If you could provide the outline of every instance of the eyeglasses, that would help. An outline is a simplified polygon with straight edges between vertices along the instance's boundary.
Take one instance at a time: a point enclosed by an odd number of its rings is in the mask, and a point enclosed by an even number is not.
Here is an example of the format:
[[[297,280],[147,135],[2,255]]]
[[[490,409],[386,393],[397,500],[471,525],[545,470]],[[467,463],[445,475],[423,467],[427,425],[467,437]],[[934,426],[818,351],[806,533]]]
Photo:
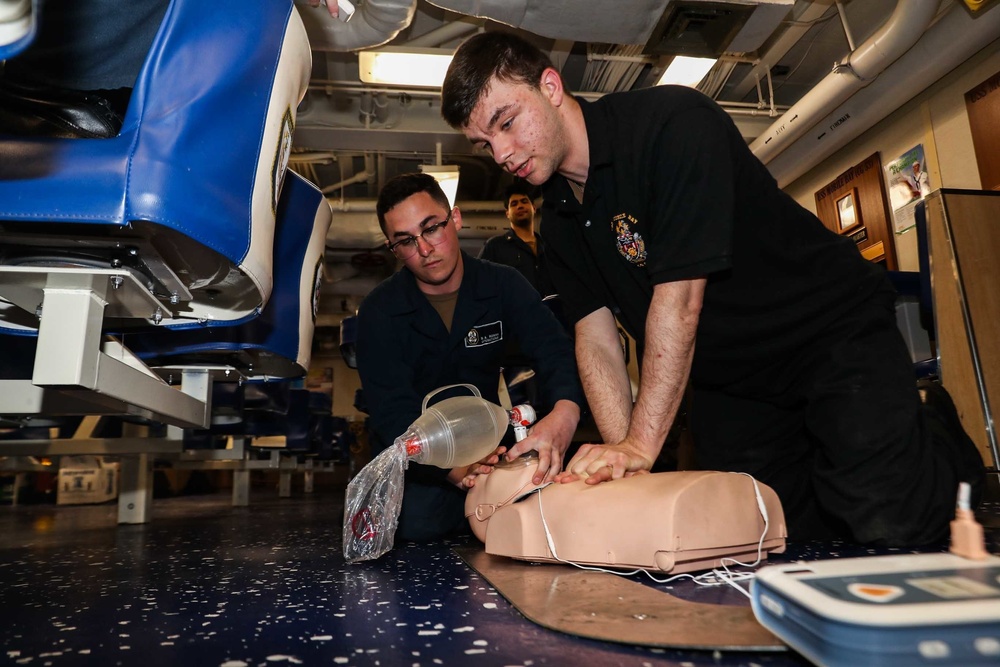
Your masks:
[[[428,226],[423,229],[418,236],[408,236],[394,243],[388,245],[388,249],[399,259],[407,259],[413,255],[417,250],[418,246],[418,239],[422,239],[429,244],[433,246],[439,245],[445,238],[443,231],[451,220],[454,209],[451,210],[445,220]]]

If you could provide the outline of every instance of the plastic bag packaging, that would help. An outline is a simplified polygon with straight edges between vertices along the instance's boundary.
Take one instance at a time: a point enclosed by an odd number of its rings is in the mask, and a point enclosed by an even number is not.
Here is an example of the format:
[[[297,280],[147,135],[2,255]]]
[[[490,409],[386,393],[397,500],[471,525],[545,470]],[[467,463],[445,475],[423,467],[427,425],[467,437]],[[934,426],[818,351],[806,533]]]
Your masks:
[[[534,420],[534,412],[529,405],[516,406],[509,414],[501,407],[482,399],[478,390],[472,385],[451,385],[434,390],[424,398],[421,416],[385,450],[365,466],[349,483],[346,496],[343,532],[343,553],[348,562],[376,559],[391,549],[403,498],[405,470],[410,460],[447,469],[470,465],[486,457],[497,448],[511,422],[523,427]],[[474,395],[448,398],[429,408],[427,403],[436,393],[455,387],[467,387]]]
[[[401,507],[403,494],[404,476],[407,460],[401,441],[397,439],[394,443],[362,468],[350,482],[347,489],[343,533],[343,550],[345,559],[349,562],[375,559],[391,549]]]

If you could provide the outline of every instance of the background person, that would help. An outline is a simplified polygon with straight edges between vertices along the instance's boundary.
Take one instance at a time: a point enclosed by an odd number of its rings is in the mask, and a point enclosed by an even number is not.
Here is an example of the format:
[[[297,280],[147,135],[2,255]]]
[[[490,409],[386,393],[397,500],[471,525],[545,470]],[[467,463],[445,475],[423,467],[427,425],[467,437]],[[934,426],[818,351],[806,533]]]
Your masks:
[[[504,199],[506,215],[511,228],[503,234],[488,238],[479,255],[480,259],[510,266],[518,270],[536,289],[543,297],[552,293],[550,286],[544,277],[541,265],[543,253],[543,243],[534,230],[535,207],[532,199],[531,188],[525,183],[514,183],[506,189]]]

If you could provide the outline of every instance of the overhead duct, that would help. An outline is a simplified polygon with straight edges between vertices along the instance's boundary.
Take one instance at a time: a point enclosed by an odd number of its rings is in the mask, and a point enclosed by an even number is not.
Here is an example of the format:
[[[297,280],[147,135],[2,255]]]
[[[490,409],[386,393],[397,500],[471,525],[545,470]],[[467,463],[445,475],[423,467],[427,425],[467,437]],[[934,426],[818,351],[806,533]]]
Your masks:
[[[295,0],[307,32],[311,48],[317,51],[353,51],[380,46],[392,40],[412,22],[416,9],[417,0],[368,0],[358,3],[358,8],[349,21],[331,18],[325,8],[311,8],[306,0]]]
[[[893,13],[883,26],[839,64],[816,86],[791,107],[764,133],[751,144],[750,148],[761,161],[767,164],[817,123],[821,117],[870,83],[918,41],[934,17],[940,4],[940,0],[899,0]],[[962,40],[961,36],[955,35],[956,40]]]
[[[793,181],[856,138],[979,51],[1000,38],[1000,5],[974,18],[956,4],[951,11],[927,31],[919,42],[889,68],[871,85],[858,92],[846,102],[819,120],[814,131],[791,145],[767,165],[781,188]]]
[[[482,21],[462,18],[454,21],[446,22],[437,28],[407,41],[405,45],[411,47],[426,47],[431,48],[440,47],[447,42],[460,38],[482,27]]]
[[[577,0],[428,0],[432,5],[462,14],[495,21],[545,37],[555,39],[616,44],[646,44],[659,26],[662,30],[665,18],[685,8],[698,8],[739,11],[745,19],[740,30],[727,36],[721,48],[728,51],[750,51],[758,48],[777,27],[793,4],[795,0],[731,0],[724,2],[713,0],[630,0],[625,7],[611,3],[595,2],[584,5]],[[686,27],[691,31],[700,31],[704,26],[696,20]],[[751,7],[752,13],[744,12]]]

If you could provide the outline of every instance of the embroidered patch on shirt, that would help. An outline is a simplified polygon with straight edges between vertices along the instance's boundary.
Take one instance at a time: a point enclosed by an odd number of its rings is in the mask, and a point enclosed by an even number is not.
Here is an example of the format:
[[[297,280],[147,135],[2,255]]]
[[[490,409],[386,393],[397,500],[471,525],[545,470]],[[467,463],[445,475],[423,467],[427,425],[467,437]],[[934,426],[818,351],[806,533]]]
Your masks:
[[[465,348],[476,347],[497,343],[503,339],[502,328],[502,321],[496,321],[496,322],[474,326],[467,334],[465,340]]]
[[[611,221],[612,227],[616,237],[616,243],[618,251],[626,260],[638,266],[645,266],[646,252],[644,241],[639,233],[632,229],[639,223],[634,217],[625,213],[614,215]]]

